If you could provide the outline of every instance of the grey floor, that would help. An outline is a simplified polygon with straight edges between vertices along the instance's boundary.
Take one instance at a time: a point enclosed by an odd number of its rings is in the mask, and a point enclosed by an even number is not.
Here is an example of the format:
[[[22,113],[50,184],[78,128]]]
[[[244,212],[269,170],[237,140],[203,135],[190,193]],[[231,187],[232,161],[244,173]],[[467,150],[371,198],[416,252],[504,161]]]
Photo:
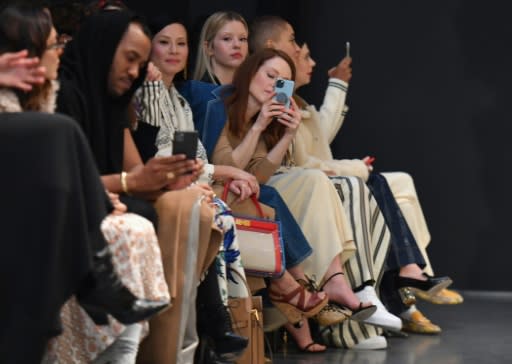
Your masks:
[[[425,303],[421,303],[417,306],[434,322],[442,327],[443,331],[439,336],[411,335],[406,338],[388,338],[388,349],[375,351],[362,351],[331,349],[322,354],[310,354],[298,353],[291,347],[273,354],[273,364],[297,363],[302,364],[344,363],[357,364],[431,364],[435,363],[448,364],[497,364],[512,363],[512,293],[498,293],[464,292],[465,301],[462,305],[452,306],[438,306]]]

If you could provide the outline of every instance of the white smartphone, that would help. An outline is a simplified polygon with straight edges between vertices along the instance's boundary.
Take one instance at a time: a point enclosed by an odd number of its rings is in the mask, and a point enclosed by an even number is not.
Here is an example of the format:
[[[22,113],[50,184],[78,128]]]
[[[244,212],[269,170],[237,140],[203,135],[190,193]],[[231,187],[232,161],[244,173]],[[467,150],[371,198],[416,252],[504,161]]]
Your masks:
[[[350,42],[347,41],[346,44],[346,57],[350,57]]]
[[[294,81],[278,78],[275,83],[274,88],[276,94],[273,99],[285,105],[286,108],[290,108],[290,98],[292,97],[294,89]]]

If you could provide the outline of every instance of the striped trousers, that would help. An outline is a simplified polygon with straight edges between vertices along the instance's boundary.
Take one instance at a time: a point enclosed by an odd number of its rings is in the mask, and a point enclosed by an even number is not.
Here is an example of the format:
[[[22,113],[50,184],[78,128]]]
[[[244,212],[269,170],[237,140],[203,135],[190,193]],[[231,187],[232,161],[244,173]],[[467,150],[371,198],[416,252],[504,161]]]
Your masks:
[[[382,276],[388,251],[390,247],[390,233],[375,199],[362,179],[355,177],[336,176],[330,178],[340,198],[351,226],[355,243],[357,250],[355,254],[345,262],[344,268],[346,277],[353,288],[359,287],[369,282],[377,285]],[[340,324],[320,329],[327,345],[338,347],[350,348],[361,341],[380,334],[382,332],[378,328],[351,320],[346,320]]]

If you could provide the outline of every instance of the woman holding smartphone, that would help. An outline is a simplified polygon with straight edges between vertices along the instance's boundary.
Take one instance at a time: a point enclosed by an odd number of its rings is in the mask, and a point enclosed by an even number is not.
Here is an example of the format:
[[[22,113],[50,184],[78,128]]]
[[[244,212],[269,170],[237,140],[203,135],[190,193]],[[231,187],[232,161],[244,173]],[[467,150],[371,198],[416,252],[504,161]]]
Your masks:
[[[400,319],[388,313],[377,298],[373,286],[380,276],[390,239],[389,233],[383,217],[375,201],[362,181],[352,178],[338,179],[334,184],[342,202],[343,207],[352,225],[353,236],[357,251],[353,258],[346,261],[345,268],[352,287],[360,291],[362,300],[370,300],[374,303],[378,303],[378,312],[365,322],[395,330],[399,330],[401,326]],[[196,124],[201,131],[210,156],[225,122],[224,98],[231,93],[231,86],[228,85],[214,89],[198,82],[189,82],[181,90],[190,102],[194,110]],[[218,64],[223,59],[228,59],[230,53],[218,46],[208,57],[205,50],[207,45],[214,48],[216,43],[212,44],[211,39],[218,39],[222,33],[218,30],[223,26],[221,19],[227,20],[229,14],[221,12],[213,15],[206,21],[203,27],[201,41],[198,52],[198,64]],[[349,320],[350,330],[363,335],[347,335],[346,347],[360,347],[367,346],[370,341],[373,347],[381,348],[386,345],[384,337],[377,337],[378,331],[374,326],[366,326],[353,320]],[[266,28],[271,30],[276,27],[283,34],[279,34],[279,49],[285,49],[289,55],[299,50],[295,43],[290,41],[294,39],[293,29],[287,23],[272,21],[273,25]],[[281,92],[286,84],[291,83],[287,80],[276,81],[276,88]],[[338,306],[330,305],[328,309],[338,310]],[[212,81],[211,77],[203,77],[203,80]],[[262,191],[269,187],[263,184]],[[299,147],[294,141],[294,149]],[[199,59],[201,53],[204,59]],[[256,38],[263,38],[261,34]],[[306,192],[298,194],[309,194]]]
[[[329,72],[330,79],[322,107],[319,111],[299,96],[294,96],[301,109],[303,122],[296,135],[297,147],[295,151],[295,159],[299,165],[311,168],[317,168],[328,171],[335,171],[336,175],[361,176],[369,185],[385,217],[393,237],[389,255],[386,260],[386,270],[381,288],[381,294],[393,313],[403,316],[404,330],[425,333],[439,333],[440,328],[432,323],[417,310],[414,305],[410,308],[400,302],[398,291],[402,292],[406,302],[414,300],[414,296],[406,292],[412,289],[417,296],[431,302],[453,304],[462,302],[462,297],[457,293],[446,288],[452,281],[447,277],[432,277],[432,269],[425,249],[430,237],[426,223],[412,178],[404,172],[373,173],[369,157],[359,160],[334,159],[329,147],[330,142],[334,139],[342,125],[344,118],[344,114],[329,113],[324,111],[331,109],[346,109],[345,102],[346,93],[351,76],[350,58],[345,57],[337,67]],[[296,90],[310,83],[313,70],[316,64],[312,58],[308,47],[305,43],[296,62],[297,68]],[[423,268],[429,275],[423,274]]]
[[[375,312],[375,307],[367,303],[362,303],[352,290],[344,276],[343,264],[354,252],[350,226],[346,220],[340,197],[324,172],[313,169],[305,169],[293,167],[292,153],[294,137],[300,121],[300,116],[296,103],[291,99],[291,108],[285,109],[283,105],[273,99],[275,82],[278,78],[293,79],[295,68],[294,63],[289,56],[278,50],[267,48],[250,55],[237,71],[233,83],[233,93],[227,98],[228,120],[215,148],[213,155],[214,162],[231,164],[255,174],[260,182],[268,183],[281,193],[314,248],[314,253],[305,261],[304,268],[306,274],[315,276],[323,283],[321,288],[327,292],[332,302],[348,307],[359,320],[365,320]]]
[[[73,278],[79,271],[81,284],[88,287],[89,296],[99,296],[110,303],[111,310],[89,299],[79,292],[69,292],[75,295],[59,308],[60,316],[53,320],[62,324],[63,333],[50,341],[46,354],[45,362],[87,362],[104,363],[110,361],[134,363],[139,343],[148,332],[146,319],[169,305],[170,299],[164,276],[160,251],[155,231],[150,221],[138,215],[126,212],[126,206],[120,202],[118,195],[110,193],[106,197],[104,189],[100,186],[98,200],[109,201],[110,213],[104,217],[94,230],[101,231],[102,242],[106,243],[104,247],[93,246],[93,238],[85,249],[77,243],[81,239],[66,241],[77,255],[82,255],[87,264],[73,259],[62,245],[57,252],[51,252],[55,257],[66,258],[76,268],[67,272],[58,270],[64,266],[54,265],[45,269],[63,276],[69,273]],[[58,84],[57,75],[61,55],[67,43],[56,33],[49,10],[37,6],[10,5],[0,12],[0,38],[4,41],[0,46],[0,54],[26,49],[26,54],[39,60],[36,66],[44,71],[43,82],[21,90],[5,87],[0,87],[0,112],[18,113],[30,111],[51,114],[55,112]],[[95,175],[77,175],[77,182],[88,186],[92,196],[96,184],[101,186],[97,170],[91,170]],[[35,190],[48,190],[47,202],[60,187],[70,191],[69,182],[52,181],[55,185],[34,186]],[[67,204],[61,204],[61,209],[68,204],[78,211],[89,206],[74,203],[85,196],[68,196]],[[106,313],[110,313],[119,321],[107,320]],[[65,229],[59,228],[57,236],[66,236]],[[119,303],[127,299],[130,304],[123,308]],[[87,219],[93,220],[92,211],[88,211]],[[83,235],[89,235],[92,231],[83,231]],[[31,312],[35,323],[37,314]],[[85,166],[87,161],[85,157],[82,161]],[[91,271],[82,272],[86,267]],[[70,139],[67,143],[71,143],[76,139]],[[130,318],[130,306],[133,311]],[[78,145],[72,147],[80,150]]]
[[[133,136],[144,159],[156,154],[168,153],[172,150],[174,131],[193,130],[192,113],[188,104],[173,85],[181,75],[186,66],[188,55],[188,43],[186,29],[181,23],[164,17],[153,21],[151,25],[154,33],[152,44],[151,60],[161,73],[161,81],[155,77],[148,79],[137,93],[135,102],[139,121]],[[217,210],[216,223],[225,233],[223,252],[217,259],[219,264],[211,269],[206,279],[218,276],[218,280],[210,281],[210,287],[201,291],[198,296],[198,304],[203,305],[199,311],[200,326],[205,325],[203,332],[211,335],[212,315],[208,316],[208,311],[212,309],[205,303],[211,301],[218,292],[212,291],[211,287],[217,282],[222,293],[222,305],[217,305],[216,310],[225,310],[228,295],[232,297],[245,297],[248,293],[240,290],[244,287],[238,276],[226,270],[226,265],[237,270],[240,276],[244,276],[238,249],[236,230],[229,208],[219,198],[213,198],[213,204]],[[209,164],[202,144],[198,142],[197,156],[205,162],[205,172],[199,178],[206,183],[202,188],[207,189],[214,180],[233,180],[229,188],[242,200],[259,193],[259,184],[254,176],[234,166]],[[297,283],[288,271],[281,278],[273,280],[271,287],[279,297],[289,291],[298,292],[285,304],[289,304],[288,309],[302,311],[304,315],[311,316],[319,312],[327,303],[327,296],[323,293],[309,293]],[[309,246],[303,246],[301,256],[307,256],[311,250]],[[308,351],[324,350],[326,347],[310,345]],[[304,337],[304,347],[313,342],[311,337]],[[222,315],[227,321],[230,315]],[[305,301],[299,304],[300,296]],[[220,340],[218,336],[213,339]]]

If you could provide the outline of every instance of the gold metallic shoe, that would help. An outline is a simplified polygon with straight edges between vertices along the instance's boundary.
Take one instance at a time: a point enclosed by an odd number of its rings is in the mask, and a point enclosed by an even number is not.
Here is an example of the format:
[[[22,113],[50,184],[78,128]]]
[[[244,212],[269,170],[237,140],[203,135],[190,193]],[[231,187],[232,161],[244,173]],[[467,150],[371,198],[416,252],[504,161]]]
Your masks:
[[[416,297],[418,298],[434,304],[451,305],[459,304],[463,303],[464,299],[458,292],[451,290],[447,289],[443,289],[434,296],[429,295],[419,291],[415,293]]]
[[[416,297],[415,295],[409,287],[403,287],[398,290],[399,292],[400,297],[404,305],[408,306],[408,307],[416,303]]]
[[[351,316],[352,312],[351,310],[347,309],[331,303],[328,303],[316,316],[312,317],[317,321],[320,326],[329,326],[334,325],[340,323],[344,321]]]
[[[320,326],[329,326],[334,325],[340,323],[344,321],[352,315],[352,311],[349,309],[333,303],[328,303],[318,314],[313,317],[317,322]],[[297,282],[310,292],[320,292],[320,290],[316,283],[314,279],[309,277],[305,274],[306,280],[302,279],[297,279]]]
[[[438,334],[441,332],[441,328],[433,323],[423,315],[420,311],[416,310],[411,315],[411,319],[406,319],[402,318],[403,325],[401,330],[412,333],[425,334]]]

